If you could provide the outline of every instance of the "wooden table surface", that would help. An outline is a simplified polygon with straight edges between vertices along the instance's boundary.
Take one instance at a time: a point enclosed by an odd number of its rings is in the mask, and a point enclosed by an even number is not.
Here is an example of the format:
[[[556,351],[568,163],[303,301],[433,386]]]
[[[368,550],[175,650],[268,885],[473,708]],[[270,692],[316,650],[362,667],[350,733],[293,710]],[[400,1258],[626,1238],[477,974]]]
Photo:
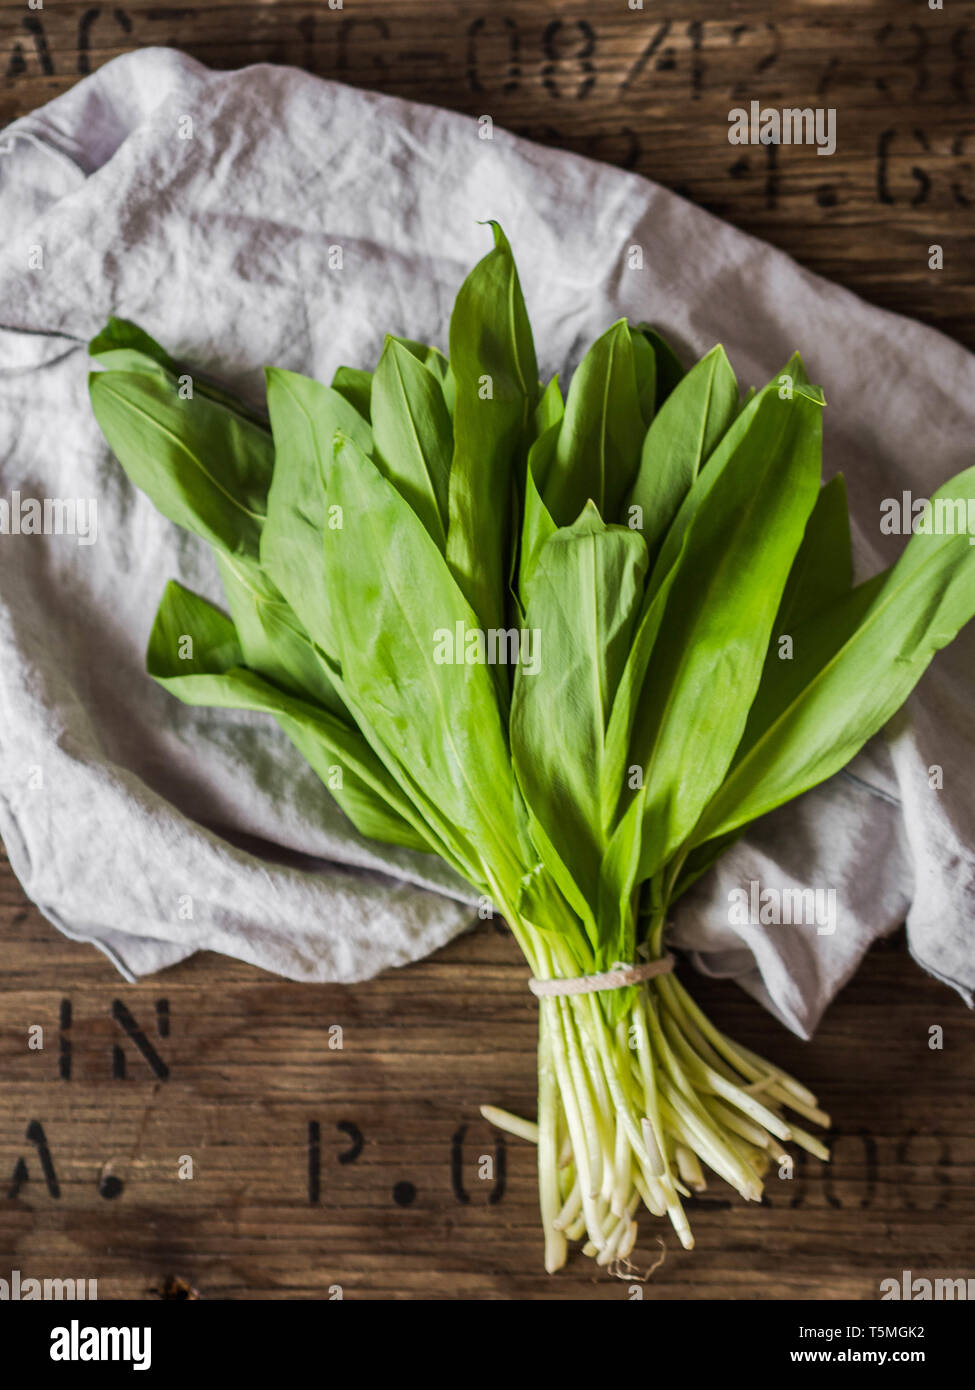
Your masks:
[[[519,953],[501,926],[487,923],[426,962],[356,987],[296,986],[224,958],[200,956],[137,986],[124,983],[97,950],[65,941],[28,903],[5,862],[0,862],[0,1276],[97,1278],[100,1296],[152,1297],[188,1282],[204,1297],[546,1298],[876,1298],[886,1276],[975,1277],[975,1015],[910,961],[901,936],[872,951],[809,1045],[796,1041],[734,987],[690,978],[695,995],[727,1031],[791,1069],[816,1091],[835,1118],[833,1165],[801,1163],[792,1181],[772,1180],[766,1204],[749,1206],[718,1186],[690,1205],[698,1249],[683,1253],[666,1226],[645,1217],[639,1249],[649,1263],[663,1237],[667,1261],[642,1288],[598,1274],[580,1255],[555,1279],[542,1274],[531,1148],[493,1133],[477,1114],[483,1100],[533,1114],[535,1014]],[[103,6],[54,0],[36,8],[0,3],[0,125],[50,98],[119,53],[146,44],[174,44],[217,68],[268,60],[481,115],[535,138],[628,166],[674,188],[876,302],[920,318],[975,347],[975,280],[971,273],[975,156],[975,3],[946,0],[941,11],[902,0],[645,0],[644,7],[563,0],[400,0],[297,3]],[[727,141],[728,109],[750,102],[837,108],[838,152],[826,160],[807,148],[734,149]],[[930,245],[944,247],[944,269],[928,269]],[[943,1049],[928,1046],[931,1027],[944,1028]]]

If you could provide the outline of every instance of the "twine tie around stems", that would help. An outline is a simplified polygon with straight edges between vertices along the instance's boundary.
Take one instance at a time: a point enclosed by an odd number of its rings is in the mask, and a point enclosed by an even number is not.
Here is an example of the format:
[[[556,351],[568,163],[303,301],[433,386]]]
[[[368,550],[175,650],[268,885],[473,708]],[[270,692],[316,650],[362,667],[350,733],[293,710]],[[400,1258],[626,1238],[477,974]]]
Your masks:
[[[614,963],[610,970],[600,973],[577,977],[542,979],[529,978],[528,987],[536,997],[557,996],[573,996],[618,989],[639,983],[660,974],[669,972],[674,968],[675,962],[673,955],[667,954],[653,961],[639,964]]]

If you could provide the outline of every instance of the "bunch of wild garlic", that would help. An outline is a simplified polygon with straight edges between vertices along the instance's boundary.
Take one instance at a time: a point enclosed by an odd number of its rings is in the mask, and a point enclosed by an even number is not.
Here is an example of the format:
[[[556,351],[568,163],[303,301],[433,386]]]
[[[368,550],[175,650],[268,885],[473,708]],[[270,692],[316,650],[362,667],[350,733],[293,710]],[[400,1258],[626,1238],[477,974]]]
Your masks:
[[[329,386],[282,369],[267,370],[268,424],[219,388],[199,381],[184,400],[176,363],[139,328],[114,318],[92,344],[91,400],[102,429],[129,476],[167,517],[207,540],[217,557],[230,616],[173,582],[165,590],[148,647],[148,671],[183,701],[266,711],[278,720],[363,835],[439,855],[506,916],[541,992],[538,1125],[486,1107],[485,1113],[537,1142],[546,1268],[559,1268],[574,1237],[603,1265],[624,1259],[634,1245],[638,1204],[669,1217],[685,1246],[693,1243],[680,1198],[701,1187],[708,1167],[748,1198],[760,1197],[762,1173],[790,1139],[825,1159],[827,1151],[798,1121],[828,1123],[807,1089],[717,1031],[670,972],[663,936],[671,906],[753,820],[837,772],[902,703],[932,657],[975,612],[975,552],[965,536],[920,529],[891,570],[852,588],[848,516],[842,479],[820,488],[822,397],[795,356],[766,388],[743,397],[720,346],[685,373],[652,329],[616,322],[589,348],[564,398],[556,378],[543,388],[511,249],[495,225],[495,246],[463,282],[452,315],[448,359],[435,348],[389,336],[374,372],[341,367]],[[944,484],[935,504],[963,502],[975,478],[975,468]],[[791,637],[792,660],[777,658],[781,635]]]

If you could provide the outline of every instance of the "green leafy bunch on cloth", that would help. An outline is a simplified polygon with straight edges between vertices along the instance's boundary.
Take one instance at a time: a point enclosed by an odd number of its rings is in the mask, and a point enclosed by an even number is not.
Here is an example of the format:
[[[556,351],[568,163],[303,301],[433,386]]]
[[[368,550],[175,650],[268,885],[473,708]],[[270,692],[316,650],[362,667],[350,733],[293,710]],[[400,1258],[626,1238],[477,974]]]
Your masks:
[[[450,322],[449,351],[389,336],[374,372],[342,366],[328,385],[276,367],[267,369],[267,421],[203,379],[182,393],[179,365],[136,325],[114,318],[92,342],[91,402],[102,430],[128,475],[166,517],[210,543],[224,584],[227,613],[173,581],[165,588],[148,644],[148,673],[185,703],[263,711],[278,721],[362,835],[438,855],[504,915],[531,968],[540,1008],[538,1124],[486,1107],[489,1117],[536,1142],[546,1268],[557,1270],[575,1238],[603,1266],[626,1267],[641,1202],[693,1244],[681,1199],[702,1188],[709,1168],[749,1199],[760,1199],[763,1174],[791,1140],[824,1159],[828,1152],[805,1126],[829,1124],[808,1089],[716,1030],[671,971],[663,933],[673,903],[754,820],[835,774],[901,705],[933,657],[975,613],[975,552],[966,535],[936,523],[968,500],[975,468],[944,483],[894,567],[854,587],[843,478],[821,486],[823,396],[794,355],[763,389],[743,395],[720,345],[687,371],[651,327],[617,321],[588,349],[564,395],[557,377],[542,385],[513,253],[494,223],[494,246],[461,285]]]

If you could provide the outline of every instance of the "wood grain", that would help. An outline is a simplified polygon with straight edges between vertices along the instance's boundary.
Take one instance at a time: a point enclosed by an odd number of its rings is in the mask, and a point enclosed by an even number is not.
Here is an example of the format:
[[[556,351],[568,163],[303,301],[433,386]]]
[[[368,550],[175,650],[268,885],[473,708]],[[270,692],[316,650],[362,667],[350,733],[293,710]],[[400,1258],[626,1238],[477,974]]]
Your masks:
[[[523,134],[638,170],[794,254],[799,260],[881,304],[931,322],[970,346],[975,345],[975,283],[969,271],[975,185],[975,2],[952,0],[934,12],[921,0],[784,0],[772,7],[750,0],[648,0],[641,11],[630,10],[625,0],[506,0],[499,4],[437,0],[351,0],[341,9],[306,3],[164,5],[138,0],[115,6],[58,0],[37,11],[3,0],[0,17],[0,124],[45,101],[119,53],[144,45],[175,45],[218,69],[262,62],[294,64],[331,78],[482,115]],[[808,147],[733,148],[727,141],[728,111],[753,99],[772,106],[833,107],[837,111],[838,151],[826,159]],[[931,244],[944,246],[944,269],[927,269]]]
[[[220,957],[200,956],[135,987],[123,983],[98,951],[65,940],[30,906],[4,864],[0,882],[0,1274],[98,1278],[100,1296],[151,1297],[177,1277],[209,1297],[387,1298],[630,1298],[631,1286],[600,1275],[580,1255],[554,1280],[542,1274],[532,1150],[493,1133],[477,1115],[483,1100],[534,1113],[535,1009],[519,954],[507,934],[488,923],[428,961],[355,988],[297,986]],[[217,68],[270,61],[491,118],[529,136],[625,165],[667,184],[880,304],[910,313],[975,346],[975,283],[971,275],[975,5],[951,0],[940,13],[890,0],[782,0],[773,8],[748,0],[648,0],[642,13],[614,3],[446,3],[442,0],[357,0],[339,12],[322,3],[164,6],[133,0],[120,7],[49,0],[42,10],[0,4],[0,125],[43,102],[121,52],[146,44],[174,44]],[[668,1258],[644,1290],[646,1298],[876,1298],[884,1276],[975,1277],[975,1019],[958,998],[918,970],[900,938],[873,951],[810,1045],[797,1042],[735,988],[690,977],[694,994],[727,1031],[801,1075],[835,1116],[835,1159],[828,1171],[809,1160],[791,1181],[773,1180],[766,1205],[750,1207],[716,1185],[691,1211],[699,1248],[686,1255],[664,1225],[645,1217],[639,1250],[649,1263],[662,1237]],[[829,160],[806,148],[737,152],[727,143],[727,110],[755,98],[764,104],[836,107],[840,147]],[[118,1018],[137,1026],[169,1075],[159,1080]],[[47,1143],[58,1195],[44,1182],[39,1137]],[[945,246],[945,270],[927,269],[929,244]],[[168,1001],[169,1036],[160,1036],[157,1000]],[[28,1029],[43,1026],[44,1050],[29,1050]],[[944,1027],[944,1050],[928,1048],[931,1026]],[[176,1176],[182,1155],[193,1158],[193,1179]],[[342,1027],[342,1050],[329,1047],[331,1025]]]
[[[534,1111],[535,1004],[525,986],[526,968],[508,934],[489,922],[425,962],[355,987],[298,986],[221,957],[200,956],[136,986],[124,985],[99,952],[62,939],[26,901],[7,868],[0,878],[0,1275],[97,1278],[100,1296],[150,1297],[176,1277],[210,1298],[326,1298],[338,1285],[346,1298],[629,1298],[633,1286],[600,1275],[580,1254],[554,1279],[542,1273],[532,1148],[514,1139],[502,1140],[479,1118],[478,1105],[487,1100],[529,1115]],[[873,951],[810,1045],[795,1040],[733,986],[689,978],[694,994],[726,1031],[794,1071],[818,1093],[835,1117],[834,1161],[828,1170],[808,1159],[790,1181],[772,1179],[766,1205],[747,1205],[718,1183],[690,1209],[698,1249],[683,1253],[666,1225],[644,1216],[639,1253],[648,1264],[664,1239],[667,1260],[643,1291],[646,1298],[877,1298],[885,1276],[975,1277],[972,1230],[975,1213],[975,1018],[956,996],[920,972],[898,939]],[[170,1071],[159,1081],[112,1015],[120,999]],[[52,1197],[27,1128],[32,1121],[42,1126],[60,1191]],[[70,1079],[61,1078],[59,1023],[63,999],[70,999]],[[320,1128],[318,1200],[309,1193],[309,1124]],[[168,1000],[169,1037],[157,1035],[156,1001]],[[22,1157],[29,1175],[14,1198],[8,1187]],[[126,1079],[113,1079],[113,1048],[124,1050]],[[43,1026],[44,1051],[28,1049],[28,1029]],[[416,1197],[403,1207],[394,1196],[398,1184],[412,1184]],[[944,1050],[927,1046],[932,1025],[944,1028]],[[193,1159],[193,1179],[176,1176],[183,1155]],[[104,1196],[106,1174],[122,1185],[116,1196]],[[335,1024],[342,1028],[341,1051],[328,1045]],[[485,1155],[495,1163],[490,1178],[478,1174]]]

